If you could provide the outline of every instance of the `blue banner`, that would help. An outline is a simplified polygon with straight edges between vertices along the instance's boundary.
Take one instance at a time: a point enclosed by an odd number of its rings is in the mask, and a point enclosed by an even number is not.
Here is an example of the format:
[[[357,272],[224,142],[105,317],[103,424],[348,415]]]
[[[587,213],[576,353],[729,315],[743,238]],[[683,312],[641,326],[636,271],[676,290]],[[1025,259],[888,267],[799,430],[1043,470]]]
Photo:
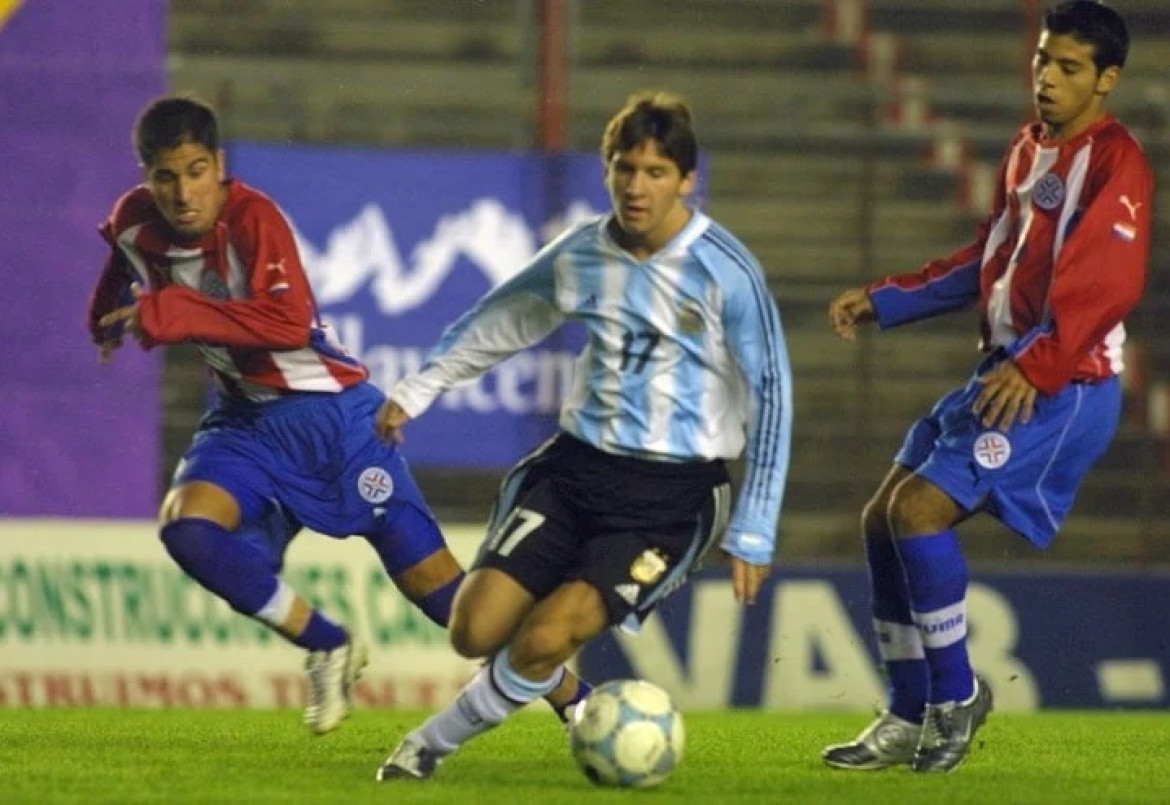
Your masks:
[[[571,223],[610,208],[597,154],[543,155],[445,152],[368,152],[314,147],[237,143],[230,148],[231,173],[271,195],[290,217],[300,241],[320,309],[349,349],[371,367],[373,383],[388,391],[403,376],[418,367],[443,330],[490,288],[515,273],[545,243]],[[448,392],[408,430],[407,454],[416,466],[463,468],[506,468],[552,432],[582,335],[571,327],[501,365],[478,382]]]
[[[789,568],[770,579],[755,606],[745,608],[735,603],[726,571],[703,571],[662,606],[636,637],[613,630],[588,647],[581,656],[581,673],[593,681],[633,676],[655,681],[670,691],[685,708],[761,707],[767,709],[830,709],[865,710],[884,704],[884,683],[875,660],[866,574],[862,569],[810,570]],[[1058,573],[996,573],[975,575],[968,596],[969,649],[975,669],[986,677],[996,697],[997,709],[1024,711],[1042,708],[1164,708],[1170,704],[1164,681],[1170,666],[1170,641],[1161,615],[1170,599],[1170,575],[1131,573],[1098,574],[1062,572]]]

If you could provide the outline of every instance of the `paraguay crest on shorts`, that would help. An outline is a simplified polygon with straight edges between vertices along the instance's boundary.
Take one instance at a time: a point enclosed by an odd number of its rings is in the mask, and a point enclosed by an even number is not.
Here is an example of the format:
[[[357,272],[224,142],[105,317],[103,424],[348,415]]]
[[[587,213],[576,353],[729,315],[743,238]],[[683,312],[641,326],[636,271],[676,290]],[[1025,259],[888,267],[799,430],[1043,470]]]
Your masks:
[[[993,470],[1004,466],[1010,458],[1012,450],[1011,443],[1003,433],[996,431],[986,431],[977,437],[973,446],[973,455],[978,464],[985,469]]]
[[[364,500],[372,504],[380,504],[385,502],[391,497],[394,487],[393,479],[387,471],[381,467],[371,466],[362,471],[357,482],[359,493]]]
[[[640,584],[653,584],[664,574],[667,568],[667,561],[659,552],[652,549],[646,549],[635,559],[630,568],[629,574],[632,579]]]

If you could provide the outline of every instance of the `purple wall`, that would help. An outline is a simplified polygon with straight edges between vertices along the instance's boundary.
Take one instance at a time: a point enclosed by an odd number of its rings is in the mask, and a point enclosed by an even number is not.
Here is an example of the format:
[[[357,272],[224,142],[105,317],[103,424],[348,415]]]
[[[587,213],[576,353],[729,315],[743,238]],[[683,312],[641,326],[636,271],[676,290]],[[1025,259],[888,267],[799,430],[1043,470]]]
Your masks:
[[[25,0],[0,26],[0,273],[0,389],[4,414],[0,418],[0,516],[151,516],[157,505],[161,453],[160,355],[144,356],[133,343],[118,354],[112,366],[100,367],[84,326],[86,301],[103,262],[106,249],[95,231],[119,193],[140,180],[129,134],[138,110],[165,87],[165,4],[156,0]]]

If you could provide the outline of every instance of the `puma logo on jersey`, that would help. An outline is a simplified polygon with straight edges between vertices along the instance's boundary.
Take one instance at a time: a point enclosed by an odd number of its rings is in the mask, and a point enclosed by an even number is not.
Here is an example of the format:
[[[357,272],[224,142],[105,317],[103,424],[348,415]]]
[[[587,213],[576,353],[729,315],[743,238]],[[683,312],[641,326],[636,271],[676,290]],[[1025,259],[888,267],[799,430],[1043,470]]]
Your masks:
[[[1144,205],[1140,202],[1135,203],[1130,201],[1127,195],[1122,195],[1119,199],[1120,203],[1125,206],[1130,215],[1131,219],[1136,220],[1136,216],[1137,210]]]
[[[274,273],[283,277],[287,277],[288,273],[285,266],[285,257],[273,262],[267,263],[265,267],[266,272]],[[276,281],[267,289],[270,294],[286,291],[290,287],[288,281]]]

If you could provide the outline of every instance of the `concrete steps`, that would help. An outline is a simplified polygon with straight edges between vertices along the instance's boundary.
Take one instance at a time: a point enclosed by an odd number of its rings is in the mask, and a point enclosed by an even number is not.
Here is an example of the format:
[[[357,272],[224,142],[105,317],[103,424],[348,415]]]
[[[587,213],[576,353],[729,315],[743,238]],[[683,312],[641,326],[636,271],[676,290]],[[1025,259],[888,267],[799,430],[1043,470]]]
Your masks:
[[[591,0],[573,5],[568,133],[571,149],[595,151],[603,125],[629,91],[658,88],[680,91],[693,105],[706,163],[699,194],[705,210],[740,237],[760,258],[782,311],[794,369],[797,422],[779,558],[860,557],[856,527],[861,507],[885,473],[907,427],[944,393],[964,381],[978,359],[974,313],[963,313],[844,343],[829,331],[826,313],[830,299],[841,290],[946,255],[973,237],[973,214],[959,208],[960,177],[930,166],[935,134],[931,126],[902,128],[884,117],[897,89],[865,78],[860,48],[825,41],[823,1],[671,0],[669,6],[625,0]],[[525,149],[535,144],[534,2],[461,2],[457,15],[432,0],[189,0],[171,5],[171,88],[196,91],[222,108],[229,138],[377,147]],[[897,37],[906,74],[921,77],[932,116],[958,122],[972,157],[995,164],[1008,137],[1029,112],[1024,31],[1019,0],[868,0],[871,28]],[[1090,478],[1051,557],[1070,562],[1170,561],[1170,495],[1162,468],[1162,444],[1140,430],[1125,430]],[[1114,109],[1140,127],[1155,166],[1170,159],[1164,47],[1157,32],[1170,31],[1170,6],[1162,0],[1127,0],[1125,11],[1135,32],[1134,54]],[[500,474],[418,471],[418,478],[444,519],[485,520]],[[184,368],[181,349],[168,362],[166,383],[168,472],[195,424],[204,397],[202,371]],[[989,518],[975,518],[962,531],[973,561],[1032,560],[1037,554]],[[1148,342],[1153,366],[1164,367],[1170,351],[1159,342],[1170,288],[1156,271],[1139,333]]]

